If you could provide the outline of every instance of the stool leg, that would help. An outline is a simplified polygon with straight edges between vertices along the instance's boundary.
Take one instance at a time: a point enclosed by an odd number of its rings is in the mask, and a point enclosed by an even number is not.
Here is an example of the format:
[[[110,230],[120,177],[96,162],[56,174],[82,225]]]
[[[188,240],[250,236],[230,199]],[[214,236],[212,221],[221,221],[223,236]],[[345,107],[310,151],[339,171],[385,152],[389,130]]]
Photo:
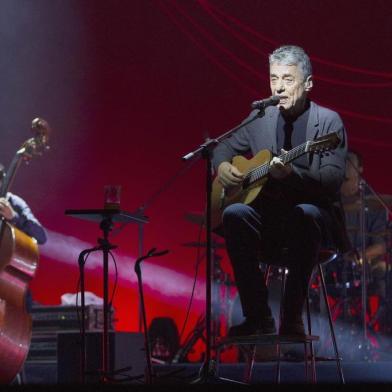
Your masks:
[[[268,265],[264,273],[264,281],[266,286],[268,287],[270,273],[271,269],[271,265]]]
[[[244,382],[250,384],[252,376],[254,366],[256,350],[256,345],[252,345],[250,349],[250,355],[247,360],[247,367],[245,370]]]
[[[279,312],[279,319],[278,326],[280,331],[281,321],[283,317],[283,302],[285,290],[286,282],[286,275],[289,271],[285,268],[284,267],[281,271],[282,280],[281,289],[281,294]],[[280,335],[278,335],[277,348],[276,352],[277,358],[276,379],[276,383],[278,384],[280,383],[281,363],[281,352]]]
[[[310,357],[311,375],[311,379],[312,383],[316,383],[316,370],[315,357],[314,350],[313,341],[310,341],[309,345],[310,347]],[[311,317],[310,310],[309,295],[307,295],[306,298],[306,302],[308,330],[308,334],[312,336]],[[307,345],[305,342],[305,354],[307,357],[307,351],[306,349]]]
[[[340,380],[344,385],[345,382],[341,364],[340,357],[337,346],[336,338],[334,330],[333,322],[332,320],[330,307],[328,301],[326,286],[323,272],[321,264],[319,264],[318,267],[321,280],[321,284],[325,303],[327,311],[330,330],[332,340],[334,348],[335,356],[338,369],[338,372]]]
[[[216,349],[216,358],[215,362],[216,370],[216,375],[220,374],[219,373],[220,364],[221,350],[222,350],[221,346],[218,345]],[[223,349],[225,348],[223,345]]]

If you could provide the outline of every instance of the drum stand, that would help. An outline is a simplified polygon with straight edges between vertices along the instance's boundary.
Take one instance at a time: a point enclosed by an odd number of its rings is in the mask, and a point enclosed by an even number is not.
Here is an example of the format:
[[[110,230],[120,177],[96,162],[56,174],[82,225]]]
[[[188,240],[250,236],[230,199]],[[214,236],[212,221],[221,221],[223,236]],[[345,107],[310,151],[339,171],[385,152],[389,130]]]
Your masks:
[[[385,323],[388,329],[384,332],[389,335],[392,333],[392,288],[391,273],[392,273],[391,269],[392,257],[392,235],[391,231],[392,227],[388,227],[387,248],[386,272],[385,274],[386,282],[386,291],[385,295],[386,299],[385,298],[386,304],[386,318]]]
[[[212,348],[215,348],[217,344],[217,338],[221,337],[221,326],[222,328],[220,317],[222,314],[222,303],[224,307],[228,302],[227,287],[231,282],[228,276],[228,274],[223,271],[220,265],[220,261],[221,257],[214,250],[213,255],[213,279],[211,301],[212,301],[211,314],[211,321],[212,325],[211,329],[212,341]],[[203,315],[198,319],[194,328],[185,339],[183,344],[176,354],[172,362],[175,363],[184,362],[188,354],[199,339],[206,343],[206,339],[204,335],[205,327],[205,316]],[[221,287],[224,286],[223,300],[222,298]]]
[[[376,313],[370,321],[368,326],[373,327],[376,323],[380,317],[384,317],[384,324],[381,330],[385,335],[390,335],[392,332],[392,317],[391,319],[392,305],[391,268],[392,258],[391,240],[392,236],[391,228],[387,226],[386,237],[386,245],[387,249],[386,256],[386,268],[384,276],[385,282],[385,297],[381,303]]]
[[[360,224],[360,232],[361,242],[360,257],[362,261],[361,288],[362,319],[362,326],[363,330],[362,341],[358,347],[365,350],[365,358],[367,358],[371,346],[368,339],[366,319],[367,313],[367,261],[365,252],[366,250],[366,227],[365,204],[364,194],[365,190],[365,181],[361,178],[359,183],[360,201],[360,216],[359,220]]]
[[[372,188],[363,178],[358,171],[360,178],[359,184],[360,204],[360,217],[359,215],[361,244],[360,253],[360,258],[362,262],[361,269],[361,291],[362,321],[362,340],[357,347],[364,353],[363,357],[365,360],[369,360],[369,355],[371,352],[371,345],[368,338],[367,323],[367,287],[368,281],[367,272],[368,262],[366,258],[366,241],[367,237],[366,228],[366,212],[368,208],[365,203],[365,188],[367,187],[378,200],[385,210],[392,214],[391,211],[385,203]],[[352,166],[357,170],[354,165]]]

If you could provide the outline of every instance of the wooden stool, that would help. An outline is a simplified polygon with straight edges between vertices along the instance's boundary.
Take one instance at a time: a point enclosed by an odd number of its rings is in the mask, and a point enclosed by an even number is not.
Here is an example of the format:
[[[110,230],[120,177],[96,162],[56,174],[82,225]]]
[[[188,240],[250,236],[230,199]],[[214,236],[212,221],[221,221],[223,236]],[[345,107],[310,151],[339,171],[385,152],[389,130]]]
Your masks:
[[[281,356],[281,345],[286,344],[303,344],[304,348],[304,356],[305,378],[312,383],[317,383],[316,370],[316,361],[336,361],[338,376],[341,383],[344,383],[344,378],[334,330],[330,307],[328,301],[325,280],[322,265],[331,262],[337,258],[336,251],[324,250],[320,252],[319,263],[317,266],[326,309],[327,309],[328,318],[331,337],[335,354],[333,358],[317,358],[314,353],[313,343],[319,340],[318,336],[312,335],[312,328],[309,299],[309,295],[306,296],[306,303],[307,325],[308,333],[304,336],[281,336],[277,334],[269,335],[254,335],[239,337],[229,337],[222,340],[216,345],[217,361],[217,370],[218,372],[220,354],[221,350],[232,345],[246,346],[250,347],[244,378],[244,382],[249,384],[251,381],[255,360],[256,348],[260,345],[276,345],[276,358],[270,359],[276,361],[275,381],[280,384],[282,354]],[[281,291],[281,298],[279,316],[279,325],[282,319],[283,308],[282,304],[282,300],[284,296],[286,277],[288,269],[284,267],[278,267],[282,278]],[[265,273],[265,280],[267,287],[271,266],[273,265],[269,264]]]

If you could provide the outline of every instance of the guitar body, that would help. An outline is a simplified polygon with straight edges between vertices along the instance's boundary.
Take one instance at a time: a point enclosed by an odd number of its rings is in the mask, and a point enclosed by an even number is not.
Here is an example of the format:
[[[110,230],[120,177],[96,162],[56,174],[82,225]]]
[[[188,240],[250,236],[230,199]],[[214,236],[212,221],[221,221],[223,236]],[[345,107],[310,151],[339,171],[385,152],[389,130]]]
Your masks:
[[[1,366],[0,375],[0,383],[10,383],[16,376],[21,369],[27,356],[31,340],[32,326],[31,316],[26,311],[25,297],[29,282],[35,274],[38,264],[38,247],[36,241],[8,223],[3,221],[2,224],[2,231],[0,246],[0,362]]]
[[[222,214],[224,209],[231,204],[238,203],[250,204],[254,201],[262,189],[269,177],[264,176],[259,180],[254,182],[245,189],[241,186],[237,188],[230,189],[227,193],[216,177],[213,182],[212,186],[211,205],[211,225],[213,230],[216,230],[222,224]],[[264,164],[267,164],[272,158],[272,153],[268,150],[262,150],[249,160],[242,156],[234,156],[232,163],[238,170],[246,175],[252,170]]]
[[[240,203],[249,204],[254,201],[268,180],[269,164],[272,158],[272,153],[268,150],[262,150],[249,160],[241,156],[234,156],[232,164],[240,170],[245,176],[241,186],[226,191],[219,182],[217,177],[213,180],[211,196],[211,224],[212,228],[217,234],[221,234],[222,214],[223,210],[228,206],[235,203]],[[306,142],[279,156],[280,161],[285,165],[293,161],[297,158],[309,152],[318,153],[327,150],[335,149],[340,144],[341,140],[337,132],[332,132],[327,134]]]

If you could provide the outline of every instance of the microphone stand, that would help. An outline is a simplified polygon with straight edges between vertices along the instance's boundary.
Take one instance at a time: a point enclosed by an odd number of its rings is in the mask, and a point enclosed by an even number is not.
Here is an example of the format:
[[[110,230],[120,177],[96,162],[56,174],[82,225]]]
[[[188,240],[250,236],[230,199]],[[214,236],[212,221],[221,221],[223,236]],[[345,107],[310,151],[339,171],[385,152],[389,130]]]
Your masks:
[[[214,364],[211,359],[211,347],[212,343],[211,328],[211,288],[212,266],[212,245],[211,210],[212,176],[212,152],[218,143],[231,135],[231,134],[259,118],[263,117],[265,113],[264,107],[258,107],[258,112],[249,119],[218,137],[213,139],[208,138],[198,148],[182,157],[183,162],[195,158],[203,158],[206,163],[206,249],[206,297],[205,301],[206,313],[205,321],[206,339],[206,349],[204,362],[200,370],[198,378],[191,383],[207,383],[219,380],[237,383],[237,381],[216,377],[216,369]]]
[[[143,260],[155,256],[161,256],[168,253],[167,249],[166,251],[156,252],[156,248],[152,248],[147,254],[138,258],[135,263],[134,269],[137,275],[140,300],[139,302],[141,305],[141,311],[143,324],[144,334],[144,342],[146,358],[147,366],[145,376],[145,383],[149,385],[152,384],[152,380],[153,376],[152,372],[151,349],[148,333],[147,325],[145,308],[143,290],[142,278],[141,269],[140,265]]]
[[[81,384],[85,384],[86,380],[86,348],[85,315],[85,279],[84,274],[85,256],[89,255],[92,252],[99,250],[99,247],[95,247],[93,248],[84,250],[79,254],[78,261],[80,276],[81,307],[80,338],[80,380]],[[76,302],[76,306],[78,305]]]

